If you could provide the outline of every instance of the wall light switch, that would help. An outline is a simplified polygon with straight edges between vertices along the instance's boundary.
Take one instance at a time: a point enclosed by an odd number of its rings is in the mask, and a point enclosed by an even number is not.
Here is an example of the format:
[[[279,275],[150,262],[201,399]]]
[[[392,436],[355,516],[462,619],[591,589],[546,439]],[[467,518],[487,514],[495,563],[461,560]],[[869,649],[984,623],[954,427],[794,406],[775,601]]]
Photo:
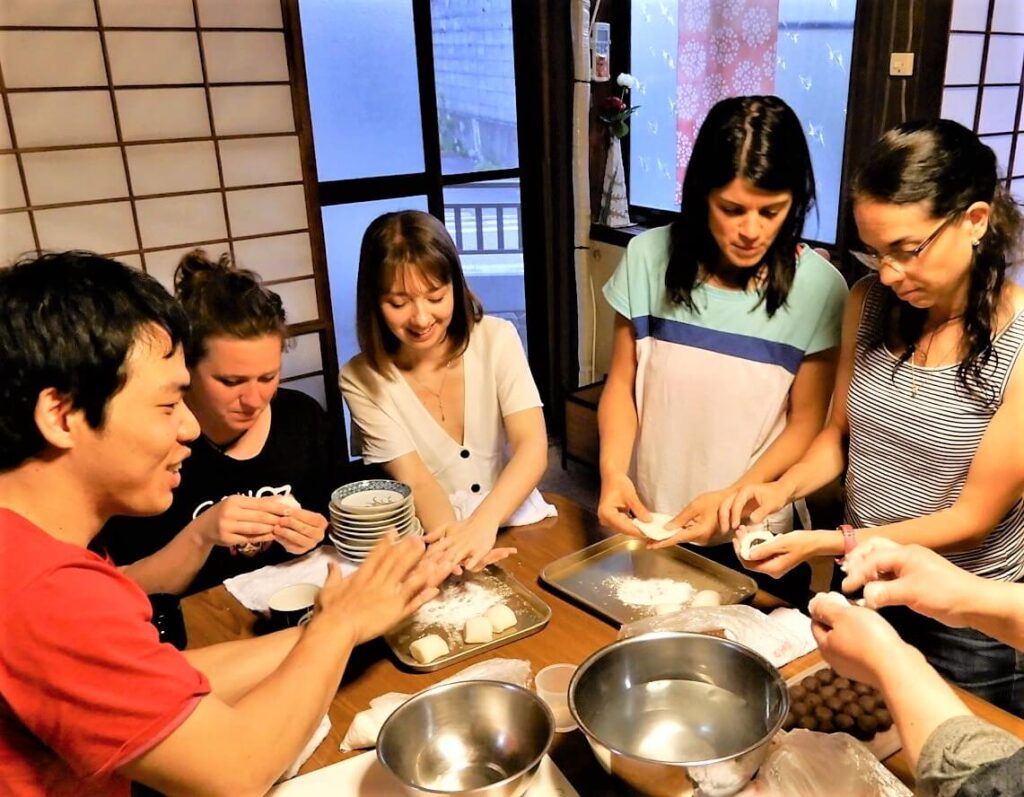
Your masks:
[[[914,69],[914,52],[891,52],[889,74],[890,76],[905,77],[912,76]]]

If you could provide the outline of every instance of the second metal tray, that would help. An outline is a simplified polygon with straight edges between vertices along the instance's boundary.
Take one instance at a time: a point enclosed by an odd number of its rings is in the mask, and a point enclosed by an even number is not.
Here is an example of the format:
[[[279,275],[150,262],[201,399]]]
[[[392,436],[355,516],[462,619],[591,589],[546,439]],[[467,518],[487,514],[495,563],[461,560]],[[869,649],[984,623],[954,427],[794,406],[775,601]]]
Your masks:
[[[696,590],[710,589],[718,592],[723,605],[744,602],[757,592],[757,584],[752,578],[679,546],[649,550],[645,541],[623,535],[617,535],[549,563],[541,572],[540,579],[551,588],[572,598],[619,625],[656,614],[656,604],[631,605],[620,600],[615,586],[623,579],[650,581],[667,579],[687,583]]]
[[[490,593],[493,603],[504,603],[516,615],[517,625],[497,635],[489,643],[467,644],[463,640],[464,620],[454,623],[430,620],[431,612],[421,609],[387,633],[384,638],[398,660],[408,668],[421,672],[432,672],[508,643],[536,633],[546,626],[551,617],[551,607],[499,565],[491,565],[478,572],[465,572],[461,577],[450,577],[441,587],[441,593],[430,603],[460,601],[469,591]],[[436,634],[445,640],[449,648],[448,654],[426,664],[420,664],[409,653],[411,642],[427,634]]]

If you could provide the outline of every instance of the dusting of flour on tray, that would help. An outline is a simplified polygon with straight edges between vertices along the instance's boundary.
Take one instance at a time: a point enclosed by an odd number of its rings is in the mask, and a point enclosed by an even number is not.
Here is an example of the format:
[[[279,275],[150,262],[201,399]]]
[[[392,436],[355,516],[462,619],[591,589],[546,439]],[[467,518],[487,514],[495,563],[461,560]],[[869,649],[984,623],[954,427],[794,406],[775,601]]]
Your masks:
[[[695,588],[687,582],[666,578],[654,579],[620,576],[612,576],[605,579],[603,583],[622,604],[630,606],[654,606],[670,604],[686,604],[691,600],[695,592]]]
[[[443,587],[441,594],[425,604],[413,615],[413,622],[428,625],[442,625],[462,628],[469,619],[483,615],[491,607],[502,602],[512,592],[509,588],[500,584],[493,588],[486,587],[474,582],[466,582],[459,584]]]

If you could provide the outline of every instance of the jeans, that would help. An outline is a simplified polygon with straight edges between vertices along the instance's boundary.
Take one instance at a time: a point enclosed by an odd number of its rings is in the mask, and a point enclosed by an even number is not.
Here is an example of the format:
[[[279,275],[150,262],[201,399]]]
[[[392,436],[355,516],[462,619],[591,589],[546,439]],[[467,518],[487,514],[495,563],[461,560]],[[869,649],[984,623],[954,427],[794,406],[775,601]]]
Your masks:
[[[932,666],[947,680],[965,690],[1019,717],[1024,718],[1024,653],[971,628],[951,628],[901,607],[882,611],[883,616],[892,623],[903,639],[921,651]]]

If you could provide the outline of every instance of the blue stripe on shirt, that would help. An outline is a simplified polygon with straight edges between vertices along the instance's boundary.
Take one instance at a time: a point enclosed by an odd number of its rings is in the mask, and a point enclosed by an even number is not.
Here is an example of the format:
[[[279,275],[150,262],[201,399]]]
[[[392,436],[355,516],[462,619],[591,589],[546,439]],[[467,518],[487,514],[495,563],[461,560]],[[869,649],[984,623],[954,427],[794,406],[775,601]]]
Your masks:
[[[665,319],[654,316],[640,316],[632,319],[637,339],[650,336],[658,340],[710,351],[751,361],[780,366],[795,375],[803,358],[803,352],[795,346],[740,334],[711,329],[683,322]]]

